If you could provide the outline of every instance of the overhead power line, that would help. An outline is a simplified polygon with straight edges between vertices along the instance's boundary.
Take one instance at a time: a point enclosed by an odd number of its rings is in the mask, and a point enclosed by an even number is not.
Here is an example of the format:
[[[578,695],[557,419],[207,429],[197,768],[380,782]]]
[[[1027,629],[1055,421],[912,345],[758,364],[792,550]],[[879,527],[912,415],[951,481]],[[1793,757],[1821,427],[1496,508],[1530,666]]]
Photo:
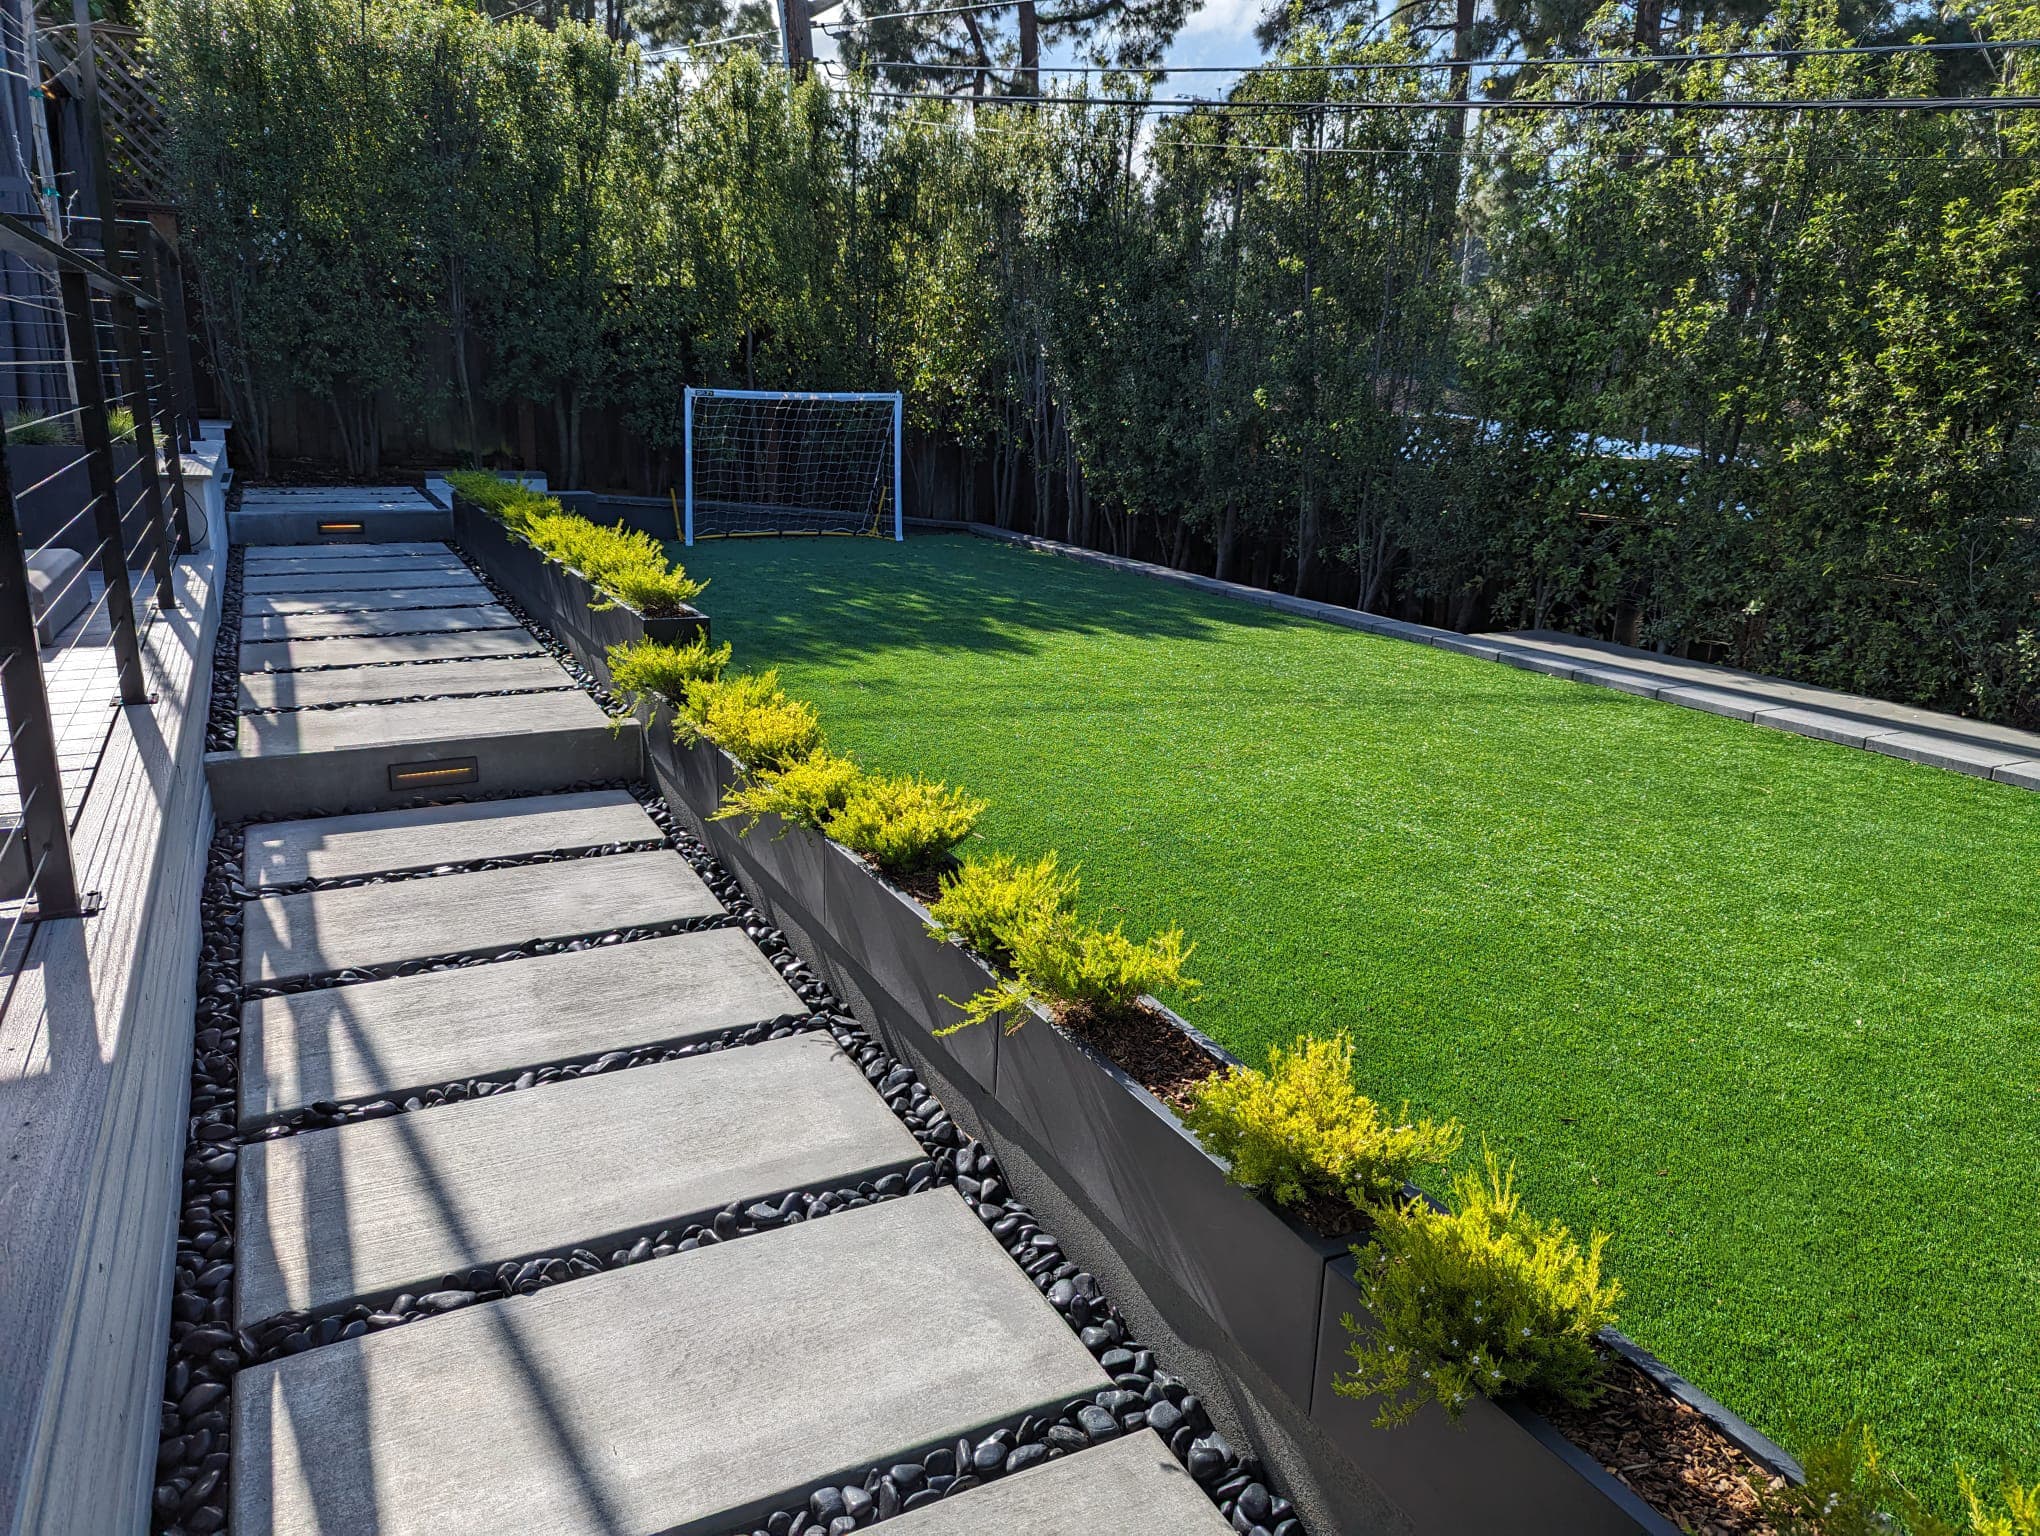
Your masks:
[[[1685,51],[1653,54],[1520,57],[1427,60],[1331,61],[1317,64],[1261,63],[1234,65],[1178,65],[1165,62],[1143,66],[1092,66],[1076,65],[1045,67],[1043,73],[1054,75],[1132,75],[1359,72],[1364,73],[1428,72],[1460,70],[1487,71],[1529,68],[1611,68],[1624,66],[1711,62],[1777,61],[1827,57],[1883,56],[1904,53],[1959,53],[2040,49],[2040,38],[1996,41],[1935,42],[1798,49],[1759,49],[1707,52]],[[936,71],[978,71],[982,66],[931,63],[909,60],[874,60],[873,66]]]
[[[1524,111],[1642,111],[1661,110],[1714,112],[1775,111],[2023,110],[2040,107],[2040,96],[1873,98],[1746,99],[1507,98],[1313,101],[1244,101],[1190,97],[1009,95],[954,98],[976,107],[1046,105],[1121,107],[1147,111],[1204,110],[1247,113],[1313,111],[1369,112]],[[883,99],[926,101],[944,99],[925,93],[873,89],[868,94]]]
[[[980,0],[975,3],[908,11],[882,12],[862,17],[840,18],[834,26],[824,24],[820,29],[832,36],[845,35],[837,29],[867,26],[881,22],[963,14],[1012,8],[1018,0]]]

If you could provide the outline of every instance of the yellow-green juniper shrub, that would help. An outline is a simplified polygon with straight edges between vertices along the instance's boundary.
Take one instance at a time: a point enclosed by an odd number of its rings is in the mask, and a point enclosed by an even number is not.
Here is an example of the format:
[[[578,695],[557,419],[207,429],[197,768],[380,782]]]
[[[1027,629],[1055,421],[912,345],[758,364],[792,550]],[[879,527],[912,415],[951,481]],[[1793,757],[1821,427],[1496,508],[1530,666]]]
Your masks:
[[[1343,1034],[1330,1039],[1303,1036],[1291,1048],[1274,1047],[1266,1071],[1249,1068],[1216,1074],[1196,1088],[1184,1121],[1210,1152],[1227,1161],[1232,1182],[1266,1191],[1280,1204],[1295,1205],[1315,1196],[1338,1197],[1358,1207],[1399,1199],[1417,1167],[1447,1163],[1462,1143],[1464,1129],[1455,1121],[1411,1120],[1407,1108],[1392,1118],[1353,1085],[1353,1042]]]
[[[610,646],[605,655],[613,686],[634,704],[659,699],[670,701],[684,700],[688,683],[718,678],[730,660],[732,649],[728,643],[712,648],[702,636],[685,645],[672,645],[646,637]]]
[[[749,817],[741,832],[746,835],[765,814],[777,815],[789,824],[798,824],[821,830],[841,807],[862,773],[853,760],[820,748],[779,768],[767,768],[746,777],[727,791],[714,820]]]
[[[2027,1488],[2011,1475],[2003,1478],[1993,1500],[1964,1471],[1959,1478],[1967,1508],[1964,1523],[1949,1522],[1932,1513],[1884,1464],[1873,1436],[1862,1425],[1852,1425],[1834,1440],[1814,1447],[1804,1460],[1805,1485],[1756,1486],[1765,1517],[1780,1536],[2040,1536],[2040,1483]]]
[[[1023,863],[1004,853],[978,855],[965,859],[959,869],[943,877],[938,898],[930,905],[930,932],[940,939],[959,938],[982,955],[1002,960],[1008,957],[1005,935],[1026,916],[1041,912],[1074,912],[1079,888],[1077,871],[1059,869],[1057,855],[1052,851],[1033,863]]]
[[[964,1016],[944,1033],[1003,1018],[1009,1032],[1024,1024],[1030,1003],[1060,1014],[1076,1008],[1109,1015],[1131,1009],[1142,994],[1161,990],[1194,991],[1199,984],[1183,972],[1194,945],[1186,945],[1181,929],[1170,929],[1139,943],[1125,936],[1122,924],[1107,930],[1088,923],[1065,909],[1047,909],[1025,913],[1003,934],[1003,946],[1014,974],[959,1004]]]
[[[1513,1169],[1503,1172],[1490,1152],[1485,1175],[1468,1171],[1453,1181],[1454,1210],[1440,1212],[1419,1197],[1377,1207],[1372,1242],[1355,1250],[1361,1298],[1372,1316],[1371,1326],[1346,1317],[1352,1371],[1333,1380],[1341,1396],[1381,1399],[1374,1423],[1382,1428],[1407,1422],[1425,1403],[1436,1401],[1455,1419],[1476,1392],[1493,1398],[1535,1391],[1582,1403],[1596,1395],[1601,1362],[1594,1335],[1614,1321],[1620,1283],[1600,1273],[1607,1234],[1595,1232],[1583,1248],[1563,1224],[1539,1219],[1524,1210],[1513,1185]]]
[[[541,552],[585,576],[608,600],[591,605],[601,609],[620,603],[649,616],[669,616],[679,613],[706,588],[668,560],[661,543],[649,534],[620,524],[605,526],[564,510],[558,499],[485,473],[462,471],[447,476],[455,491],[482,507]]]
[[[987,804],[937,781],[915,776],[861,775],[849,785],[843,803],[830,817],[824,830],[843,844],[869,857],[887,872],[900,875],[922,872],[937,863],[971,832]]]
[[[704,738],[723,749],[751,772],[782,767],[823,747],[824,738],[814,706],[788,697],[780,687],[776,669],[757,674],[733,674],[690,681],[674,718],[675,738],[690,744]]]

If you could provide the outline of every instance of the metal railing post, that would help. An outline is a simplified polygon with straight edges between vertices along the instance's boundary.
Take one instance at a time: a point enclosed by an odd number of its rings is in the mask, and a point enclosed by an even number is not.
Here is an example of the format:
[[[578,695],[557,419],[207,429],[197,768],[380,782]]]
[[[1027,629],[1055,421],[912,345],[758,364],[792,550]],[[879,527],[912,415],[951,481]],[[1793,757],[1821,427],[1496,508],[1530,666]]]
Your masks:
[[[146,340],[153,342],[158,384],[155,395],[167,403],[171,435],[169,444],[171,504],[177,535],[177,550],[180,555],[191,552],[190,517],[182,470],[182,454],[190,448],[190,432],[179,406],[171,329],[172,313],[166,301],[161,265],[155,247],[161,238],[152,228],[140,242],[143,287],[159,306],[149,315],[142,316]]]
[[[133,420],[138,465],[146,469],[143,485],[144,509],[155,540],[150,562],[156,580],[158,608],[168,610],[177,607],[172,566],[173,550],[160,481],[161,463],[157,453],[154,398],[148,382],[140,318],[134,301],[122,293],[111,296],[118,350],[117,369]]]
[[[139,632],[133,605],[111,445],[102,371],[88,282],[84,272],[66,266],[59,274],[67,334],[76,374],[81,436],[88,455],[88,473],[94,500],[95,522],[100,538],[100,563],[123,704],[132,705],[150,702],[140,658]]]
[[[55,736],[41,664],[28,572],[5,454],[0,452],[0,659],[0,685],[21,802],[20,828],[31,873],[31,892],[39,919],[81,915]]]

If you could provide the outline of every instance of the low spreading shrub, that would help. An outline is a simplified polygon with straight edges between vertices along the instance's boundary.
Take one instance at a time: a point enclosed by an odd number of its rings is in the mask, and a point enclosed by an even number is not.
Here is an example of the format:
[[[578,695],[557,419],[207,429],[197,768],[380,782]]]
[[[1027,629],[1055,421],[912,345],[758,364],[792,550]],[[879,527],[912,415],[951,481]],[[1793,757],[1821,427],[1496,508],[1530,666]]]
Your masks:
[[[1267,1071],[1248,1069],[1218,1073],[1197,1088],[1184,1121],[1210,1152],[1227,1161],[1232,1182],[1266,1191],[1281,1205],[1298,1205],[1314,1197],[1333,1197],[1361,1207],[1399,1199],[1417,1167],[1448,1163],[1463,1139],[1463,1129],[1456,1121],[1409,1120],[1407,1110],[1393,1120],[1353,1085],[1353,1043],[1343,1034],[1333,1039],[1302,1036],[1291,1049],[1274,1048]]]
[[[634,704],[659,699],[674,701],[684,700],[688,683],[719,678],[732,655],[729,643],[712,648],[702,636],[681,647],[644,637],[607,648],[606,660],[614,687]]]
[[[704,738],[724,750],[751,772],[782,768],[822,748],[824,740],[815,708],[807,703],[790,699],[779,686],[776,669],[759,674],[739,674],[689,681],[673,721],[677,739],[690,744]]]
[[[1933,1514],[1885,1467],[1872,1436],[1862,1426],[1853,1426],[1834,1441],[1815,1448],[1806,1458],[1804,1486],[1757,1487],[1766,1518],[1780,1536],[2040,1536],[2040,1484],[2027,1487],[2007,1476],[1992,1500],[1965,1472],[1960,1479],[1967,1509],[1964,1523],[1952,1523]]]
[[[915,776],[862,775],[850,784],[842,806],[829,818],[825,830],[844,845],[871,858],[882,869],[894,875],[911,875],[932,868],[972,830],[987,804],[947,785]]]
[[[1040,912],[1074,912],[1079,886],[1077,872],[1061,870],[1053,852],[1031,864],[1024,864],[1005,854],[982,855],[965,860],[960,869],[943,878],[938,898],[930,905],[930,932],[939,939],[958,938],[984,956],[1008,960],[1005,935],[1024,918]]]
[[[763,815],[777,815],[786,822],[821,830],[840,809],[863,773],[852,760],[820,748],[780,768],[763,770],[730,787],[713,819],[725,820],[747,815],[749,819],[742,831],[746,835]]]
[[[1346,1317],[1353,1370],[1332,1383],[1341,1396],[1382,1399],[1374,1423],[1381,1428],[1406,1423],[1426,1402],[1437,1402],[1455,1419],[1475,1393],[1493,1397],[1535,1392],[1581,1403],[1593,1400],[1601,1366],[1594,1335],[1614,1321],[1620,1283],[1600,1273],[1606,1234],[1595,1233],[1583,1249],[1560,1223],[1543,1221],[1525,1212],[1508,1173],[1488,1154],[1485,1175],[1464,1173],[1453,1182],[1454,1211],[1440,1212],[1419,1197],[1377,1207],[1372,1242],[1355,1250],[1361,1296],[1374,1321],[1371,1328]]]
[[[1195,946],[1186,945],[1180,929],[1171,929],[1138,943],[1126,937],[1120,924],[1108,930],[1084,922],[1069,910],[1049,909],[1025,913],[1001,937],[1013,974],[958,1005],[964,1016],[944,1034],[1003,1017],[1010,1032],[1026,1022],[1029,1003],[1060,1013],[1077,1008],[1106,1016],[1131,1010],[1143,994],[1166,989],[1193,991],[1198,984],[1184,974],[1184,965]]]
[[[557,499],[488,474],[456,471],[447,478],[457,493],[478,504],[543,553],[583,575],[611,601],[592,605],[599,608],[622,604],[650,617],[682,614],[706,586],[667,561],[661,542],[646,533],[618,525],[604,526],[563,510]]]

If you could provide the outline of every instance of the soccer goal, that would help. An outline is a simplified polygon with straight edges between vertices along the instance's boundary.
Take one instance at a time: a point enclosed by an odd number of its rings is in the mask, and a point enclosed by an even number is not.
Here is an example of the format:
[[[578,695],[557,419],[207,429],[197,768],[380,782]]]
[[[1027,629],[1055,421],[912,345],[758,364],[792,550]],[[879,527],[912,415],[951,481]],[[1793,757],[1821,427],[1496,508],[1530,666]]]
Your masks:
[[[901,503],[903,398],[899,393],[811,393],[689,388],[684,399],[684,540],[690,546],[699,538],[774,534],[839,534],[905,538]]]

